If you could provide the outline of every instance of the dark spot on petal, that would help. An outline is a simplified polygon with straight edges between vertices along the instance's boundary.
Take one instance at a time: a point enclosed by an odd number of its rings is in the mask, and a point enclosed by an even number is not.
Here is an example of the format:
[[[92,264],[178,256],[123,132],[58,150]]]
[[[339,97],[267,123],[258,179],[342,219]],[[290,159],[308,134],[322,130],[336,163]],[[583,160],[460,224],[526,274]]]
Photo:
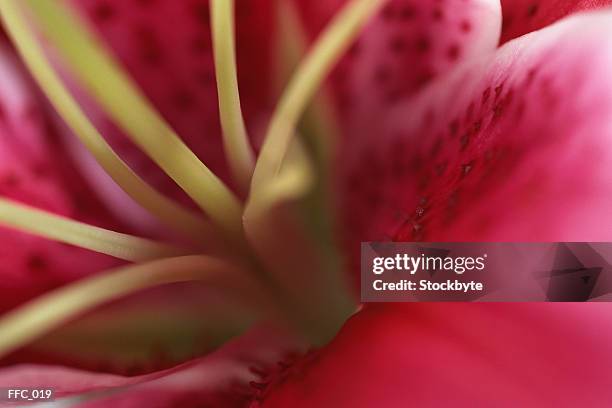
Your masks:
[[[498,100],[499,97],[503,91],[504,85],[503,83],[501,84],[495,88],[495,100]]]
[[[533,68],[528,71],[527,76],[525,82],[525,84],[527,87],[531,85],[533,82],[535,78],[537,73],[537,69],[535,68]]]
[[[162,60],[162,48],[156,35],[155,32],[145,27],[140,27],[135,30],[134,34],[137,44],[137,49],[139,50],[141,59],[146,63],[153,66],[158,65]]]
[[[491,92],[491,88],[489,86],[482,94],[482,105],[484,106],[488,101],[490,97]]]
[[[203,37],[201,36],[197,36],[199,37],[195,37],[191,43],[191,48],[194,54],[197,55],[208,55],[211,51],[211,46],[209,42]]]
[[[144,7],[149,7],[156,3],[158,1],[156,0],[134,0],[137,5]]]
[[[406,47],[406,39],[400,36],[396,36],[390,40],[390,47],[393,52],[397,53],[401,53],[405,51]]]
[[[195,73],[194,77],[197,83],[201,85],[203,88],[207,88],[211,86],[215,83],[215,79],[214,74],[211,70],[204,69],[206,70],[202,70]]]
[[[186,90],[180,90],[174,95],[173,100],[178,110],[183,111],[189,111],[194,107],[195,103],[195,99],[194,95],[190,92]]]
[[[442,10],[438,8],[435,8],[432,14],[433,21],[440,21],[444,19],[444,14]]]
[[[433,158],[435,158],[439,153],[441,151],[443,142],[442,143],[442,139],[439,135],[439,137],[437,137],[435,143],[431,146],[430,155]]]
[[[356,57],[360,54],[361,50],[361,43],[358,39],[357,41],[355,41],[349,49],[347,53],[347,56],[351,58],[355,58]]]
[[[459,120],[455,119],[456,120],[453,120],[449,126],[450,135],[453,137],[457,135],[459,128]]]
[[[115,17],[115,11],[113,7],[109,3],[105,1],[101,1],[96,4],[92,10],[92,17],[95,22],[100,23],[105,23],[111,20]]]
[[[390,20],[394,18],[395,16],[395,10],[392,4],[388,4],[383,7],[381,14],[384,20]]]
[[[192,14],[198,23],[203,26],[208,27],[210,23],[210,13],[208,4],[205,2],[195,2],[192,7]]]
[[[468,145],[470,141],[470,135],[469,133],[465,133],[460,139],[460,147],[461,151],[464,151]]]
[[[503,107],[501,103],[499,103],[495,105],[493,109],[493,116],[495,119],[500,118],[503,112]]]
[[[378,66],[374,73],[374,81],[377,83],[387,83],[391,75],[389,67],[386,65],[381,65],[379,66]]]
[[[48,166],[42,163],[39,163],[35,165],[30,169],[36,178],[41,179],[47,177],[50,172]]]
[[[465,33],[469,33],[472,29],[472,26],[470,22],[466,20],[464,20],[460,22],[460,30]]]
[[[507,106],[511,105],[514,99],[514,90],[511,88],[507,93],[504,99],[504,104]]]
[[[466,111],[465,117],[465,121],[469,123],[470,122],[471,122],[473,117],[475,108],[475,105],[472,101],[468,107]]]
[[[413,6],[409,5],[406,6],[401,9],[400,14],[400,18],[405,21],[413,19],[416,15],[416,10]]]
[[[16,174],[12,173],[8,173],[3,176],[0,180],[0,183],[3,187],[10,188],[8,189],[17,187],[20,183],[20,179],[19,178]]]
[[[456,61],[458,58],[460,54],[460,48],[457,44],[453,44],[448,48],[447,53],[448,58],[452,61]]]
[[[445,161],[444,163],[437,164],[434,169],[435,174],[438,176],[442,176],[446,170],[446,169],[448,165]]]
[[[430,82],[435,77],[436,73],[432,70],[427,69],[416,76],[415,81],[416,87],[419,88],[425,85]]]
[[[418,38],[417,39],[415,44],[416,50],[417,52],[422,54],[426,53],[430,50],[431,46],[431,42],[430,42],[429,38],[422,36]]]
[[[397,102],[403,98],[406,94],[404,90],[396,88],[391,90],[385,95],[385,99],[387,103],[392,104],[396,103]],[[352,103],[352,99],[351,99],[349,103]]]
[[[43,271],[48,267],[47,262],[42,255],[38,254],[32,254],[26,258],[26,266],[29,271],[35,273]]]
[[[538,4],[533,4],[529,6],[527,10],[527,17],[531,17],[535,16],[538,11]]]

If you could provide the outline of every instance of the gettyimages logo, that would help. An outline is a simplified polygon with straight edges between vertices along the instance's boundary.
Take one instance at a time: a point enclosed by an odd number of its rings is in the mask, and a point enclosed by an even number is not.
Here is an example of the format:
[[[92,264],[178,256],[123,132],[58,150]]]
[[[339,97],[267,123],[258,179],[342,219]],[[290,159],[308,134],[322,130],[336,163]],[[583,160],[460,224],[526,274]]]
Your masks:
[[[406,301],[550,301],[562,302],[612,301],[612,243],[405,243],[362,243],[361,264],[361,298],[363,302]]]
[[[372,272],[377,275],[383,274],[386,271],[404,271],[413,275],[420,271],[452,271],[460,276],[467,271],[477,270],[481,271],[485,269],[485,261],[488,255],[484,254],[479,257],[453,257],[429,256],[423,253],[416,257],[405,254],[397,254],[393,257],[374,257],[372,264]]]

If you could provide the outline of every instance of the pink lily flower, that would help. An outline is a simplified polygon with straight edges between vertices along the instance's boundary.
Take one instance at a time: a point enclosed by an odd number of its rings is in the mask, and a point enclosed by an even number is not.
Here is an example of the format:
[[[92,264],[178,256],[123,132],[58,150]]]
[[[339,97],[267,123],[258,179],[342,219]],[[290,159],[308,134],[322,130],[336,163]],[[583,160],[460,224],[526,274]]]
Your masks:
[[[75,0],[2,0],[0,12],[9,40],[0,51],[0,379],[0,387],[54,387],[57,397],[77,406],[362,407],[377,406],[607,406],[612,400],[610,381],[612,326],[607,324],[608,304],[400,304],[358,306],[356,290],[358,248],[361,241],[612,241],[612,145],[612,11],[605,1],[451,0],[422,2],[403,0],[265,1]]]

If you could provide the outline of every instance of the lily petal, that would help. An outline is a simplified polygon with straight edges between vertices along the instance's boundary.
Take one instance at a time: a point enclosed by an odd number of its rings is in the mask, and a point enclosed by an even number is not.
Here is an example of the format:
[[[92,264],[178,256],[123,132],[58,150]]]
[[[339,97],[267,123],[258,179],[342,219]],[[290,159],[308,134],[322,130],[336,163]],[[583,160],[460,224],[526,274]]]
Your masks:
[[[612,68],[612,13],[603,11],[577,16],[508,43],[493,55],[466,64],[386,116],[387,129],[376,140],[362,146],[344,177],[346,192],[347,224],[353,228],[350,240],[375,240],[492,241],[520,240],[553,241],[607,241],[612,239],[612,229],[604,221],[612,218],[612,153],[610,136],[612,132],[612,84],[608,74]]]
[[[301,348],[297,342],[285,334],[269,327],[260,326],[226,345],[221,349],[207,356],[167,370],[141,376],[132,377],[95,373],[56,366],[40,366],[28,365],[16,366],[0,370],[0,386],[9,387],[18,385],[22,387],[55,387],[56,397],[73,402],[79,402],[79,406],[93,407],[116,406],[139,406],[144,405],[158,407],[174,406],[178,405],[187,407],[210,406],[243,406],[252,393],[247,383],[259,377],[249,368],[262,367],[280,361],[285,353]]]
[[[503,21],[501,41],[503,43],[530,32],[544,27],[570,14],[584,10],[589,10],[612,5],[612,1],[608,0],[541,0],[537,1],[529,0],[501,0],[502,6]]]
[[[461,62],[496,49],[501,25],[501,13],[498,0],[453,0],[442,2],[391,0],[365,31],[348,56],[338,68],[332,80],[338,94],[340,109],[346,116],[345,122],[351,125],[347,131],[351,136],[351,141],[360,134],[366,134],[372,131],[381,115],[397,100],[413,94],[436,78]],[[335,7],[341,5],[344,1],[320,2],[304,1],[299,3],[304,15],[304,20],[312,33],[316,35],[321,23],[336,12]]]
[[[607,320],[612,308],[604,304],[583,304],[579,307],[569,304],[487,304],[480,303],[430,304],[414,303],[409,304],[369,305],[348,321],[337,337],[326,347],[309,355],[270,379],[271,383],[250,407],[308,407],[317,406],[350,407],[404,407],[407,403],[421,407],[448,406],[606,406],[612,397],[612,391],[609,386],[609,369],[612,359],[609,343],[612,339],[612,328],[601,323]]]
[[[89,198],[87,188],[62,156],[62,152],[53,141],[51,128],[47,123],[39,102],[25,80],[21,77],[16,64],[6,50],[0,50],[0,112],[0,195],[66,216],[101,225],[114,225],[112,218],[107,216],[105,210]],[[0,227],[0,311],[5,310],[35,295],[74,279],[116,264],[111,258],[28,235]]]

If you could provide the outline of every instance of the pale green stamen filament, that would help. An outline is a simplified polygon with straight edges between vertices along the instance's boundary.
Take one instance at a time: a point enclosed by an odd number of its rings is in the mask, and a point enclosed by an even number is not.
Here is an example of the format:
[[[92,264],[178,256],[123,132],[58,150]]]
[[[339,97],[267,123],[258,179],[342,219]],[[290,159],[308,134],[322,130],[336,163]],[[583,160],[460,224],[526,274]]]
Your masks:
[[[11,0],[0,1],[0,11],[6,28],[13,40],[24,61],[42,89],[60,114],[102,167],[119,186],[139,204],[168,225],[199,239],[208,232],[210,235],[211,228],[205,220],[180,206],[159,193],[132,171],[127,164],[120,159],[91,123],[64,85],[46,58],[33,32],[28,28],[28,24],[17,4]]]
[[[282,90],[285,84],[291,77],[292,73],[300,63],[307,51],[308,41],[306,31],[294,2],[290,1],[283,1],[278,3],[277,21],[279,32],[278,45],[279,55],[277,66],[279,83],[277,87]],[[330,93],[325,89],[321,89],[304,114],[303,127],[303,134],[313,140],[317,155],[324,164],[329,160],[331,153],[335,148],[337,139],[340,132],[336,119],[333,102]]]
[[[219,102],[220,116],[223,132],[224,147],[229,164],[237,181],[244,191],[248,189],[254,166],[254,155],[250,146],[244,121],[241,110],[237,78],[234,24],[234,0],[211,0],[212,30],[214,57]]]
[[[56,47],[68,61],[73,73],[79,78],[105,110],[126,132],[139,147],[144,151],[222,228],[234,237],[241,235],[241,205],[233,194],[199,159],[183,142],[163,119],[128,76],[83,23],[70,12],[61,1],[49,0],[29,1],[28,3],[41,24],[50,43]]]
[[[384,4],[384,0],[352,0],[337,16],[321,36],[305,60],[297,70],[283,95],[273,116],[259,157],[256,164],[251,189],[253,195],[263,185],[278,174],[298,122],[312,97],[320,87],[327,74],[356,37],[369,19]]]
[[[71,220],[70,219],[8,200],[0,198],[0,225],[7,226],[29,233],[112,256],[124,260],[137,262],[172,256],[185,255],[186,251],[165,244],[112,231]]]
[[[257,301],[257,306],[262,306],[257,288],[251,287],[252,283],[244,280],[244,275],[225,262],[207,256],[188,256],[154,261],[149,263],[115,269],[75,283],[47,294],[5,315],[0,321],[0,357],[36,339],[71,319],[92,308],[126,295],[149,288],[171,283],[194,281],[200,281],[223,285],[238,291],[243,299],[244,293],[250,293],[249,301]]]

